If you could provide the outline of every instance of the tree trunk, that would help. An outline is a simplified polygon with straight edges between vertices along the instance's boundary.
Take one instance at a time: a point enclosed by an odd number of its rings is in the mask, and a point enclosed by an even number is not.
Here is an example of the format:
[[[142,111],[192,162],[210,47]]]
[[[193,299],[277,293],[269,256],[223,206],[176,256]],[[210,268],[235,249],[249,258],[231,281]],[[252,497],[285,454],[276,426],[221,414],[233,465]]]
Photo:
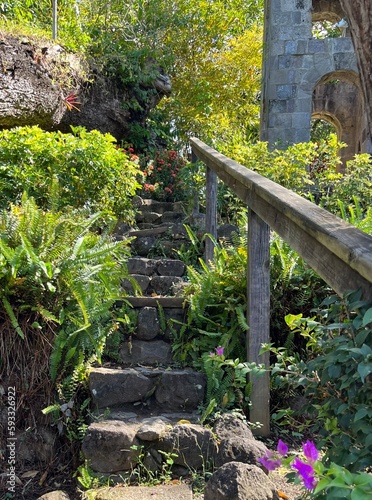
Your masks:
[[[34,41],[27,37],[4,36],[0,41],[0,129],[30,125],[37,125],[46,130],[60,130],[64,132],[71,132],[70,126],[83,126],[90,130],[95,129],[112,135],[119,141],[126,140],[130,124],[136,123],[144,125],[148,112],[157,105],[161,98],[171,92],[169,79],[153,61],[148,61],[148,66],[143,72],[156,70],[158,74],[156,79],[147,86],[137,84],[141,91],[136,94],[134,89],[122,85],[119,78],[106,78],[95,71],[83,60],[76,55],[67,53],[63,48],[51,42],[42,43]]]
[[[351,35],[356,53],[362,89],[366,105],[369,133],[372,138],[372,0],[340,0],[341,5],[346,15],[350,27]]]

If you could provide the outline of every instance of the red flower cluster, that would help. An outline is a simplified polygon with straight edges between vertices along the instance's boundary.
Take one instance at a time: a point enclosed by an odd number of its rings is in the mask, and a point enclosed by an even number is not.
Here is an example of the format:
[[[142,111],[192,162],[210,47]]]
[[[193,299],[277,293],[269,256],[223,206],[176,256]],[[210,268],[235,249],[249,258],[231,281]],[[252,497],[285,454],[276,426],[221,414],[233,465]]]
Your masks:
[[[161,151],[157,151],[154,158],[147,158],[147,164],[143,171],[145,182],[143,188],[145,193],[151,193],[151,197],[160,201],[177,201],[182,199],[182,181],[179,176],[179,172],[185,164],[185,160],[177,154],[177,152],[173,150],[163,150]]]

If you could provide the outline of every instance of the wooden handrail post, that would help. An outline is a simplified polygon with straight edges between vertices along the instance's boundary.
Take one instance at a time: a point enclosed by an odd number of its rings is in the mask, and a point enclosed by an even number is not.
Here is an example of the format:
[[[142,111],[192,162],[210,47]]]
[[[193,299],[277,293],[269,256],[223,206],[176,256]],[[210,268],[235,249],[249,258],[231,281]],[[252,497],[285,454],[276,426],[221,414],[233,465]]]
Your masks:
[[[248,362],[264,363],[267,368],[269,367],[269,353],[260,356],[259,352],[263,343],[269,343],[270,339],[270,228],[258,215],[249,208],[248,213],[248,259],[247,282],[247,320],[249,327],[247,334],[247,358]],[[252,385],[251,395],[250,422],[259,422],[262,426],[254,432],[262,436],[268,436],[270,432],[270,396],[269,373],[268,370],[264,375],[257,377],[253,375],[249,379]]]
[[[206,233],[210,234],[216,241],[217,238],[217,174],[208,167],[207,166],[206,175]],[[213,262],[214,256],[214,243],[212,239],[207,236],[205,242],[205,251],[204,258],[206,263]]]

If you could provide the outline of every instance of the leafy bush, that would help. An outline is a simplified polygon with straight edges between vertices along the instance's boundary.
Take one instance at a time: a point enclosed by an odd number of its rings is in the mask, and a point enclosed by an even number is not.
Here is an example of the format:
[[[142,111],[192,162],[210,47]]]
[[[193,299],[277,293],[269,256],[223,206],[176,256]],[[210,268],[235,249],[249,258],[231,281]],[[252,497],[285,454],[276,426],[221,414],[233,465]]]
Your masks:
[[[274,375],[282,383],[304,388],[304,393],[309,403],[308,412],[316,417],[313,422],[313,431],[318,432],[322,439],[319,444],[325,448],[325,462],[333,462],[356,473],[372,466],[372,400],[371,385],[372,363],[372,303],[360,300],[360,291],[347,294],[343,300],[336,296],[332,296],[325,300],[320,310],[319,320],[292,317],[289,322],[292,328],[296,328],[307,340],[308,353],[311,357],[305,362],[291,357],[287,365],[282,361],[286,359],[282,355],[278,364],[273,367]],[[302,407],[301,414],[305,411]]]
[[[185,193],[183,187],[183,182],[181,178],[181,171],[185,165],[185,160],[179,156],[177,152],[173,150],[157,150],[153,159],[147,156],[142,159],[145,164],[143,171],[144,176],[143,191],[144,196],[160,201],[180,201],[185,199]]]
[[[97,131],[88,132],[82,128],[73,128],[74,134],[63,134],[59,132],[45,132],[35,126],[33,127],[19,127],[0,132],[0,171],[1,195],[0,208],[7,208],[9,204],[19,202],[24,191],[34,198],[38,206],[48,210],[52,199],[54,204],[53,209],[58,210],[67,207],[84,208],[90,211],[105,211],[109,215],[128,221],[133,217],[131,198],[139,187],[136,178],[139,171],[137,164],[115,146],[113,137],[108,134],[103,135]]]

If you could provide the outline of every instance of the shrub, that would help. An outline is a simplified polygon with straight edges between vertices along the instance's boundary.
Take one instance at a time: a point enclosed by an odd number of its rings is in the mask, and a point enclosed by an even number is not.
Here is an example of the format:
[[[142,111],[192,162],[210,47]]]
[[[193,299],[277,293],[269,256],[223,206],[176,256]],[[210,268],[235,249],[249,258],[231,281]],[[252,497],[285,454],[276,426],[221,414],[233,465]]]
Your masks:
[[[372,398],[371,385],[372,363],[372,303],[360,300],[361,292],[349,292],[342,300],[337,296],[332,296],[325,300],[321,308],[318,320],[291,316],[288,320],[290,327],[298,330],[307,341],[309,359],[305,362],[298,359],[288,358],[288,365],[281,351],[279,361],[273,368],[274,378],[287,387],[302,387],[309,403],[308,412],[315,417],[312,423],[314,432],[318,432],[321,437],[319,444],[325,448],[325,463],[333,462],[354,472],[361,471],[372,466]],[[301,414],[305,413],[302,407]]]
[[[185,165],[185,161],[175,150],[157,150],[153,158],[147,156],[142,158],[142,162],[146,164],[143,169],[144,179],[142,190],[142,194],[147,197],[160,201],[180,201],[186,198],[183,187],[183,182],[181,178],[181,171]]]
[[[0,208],[7,208],[9,204],[19,202],[24,191],[34,198],[38,206],[45,209],[50,208],[51,198],[54,203],[53,209],[58,210],[66,207],[85,208],[92,212],[104,210],[109,215],[128,221],[134,216],[130,200],[140,186],[136,180],[139,170],[137,164],[115,146],[113,137],[108,134],[103,135],[97,131],[88,132],[83,128],[73,128],[73,134],[63,134],[59,132],[45,132],[35,126],[33,127],[20,127],[0,132],[0,175],[1,195]]]

